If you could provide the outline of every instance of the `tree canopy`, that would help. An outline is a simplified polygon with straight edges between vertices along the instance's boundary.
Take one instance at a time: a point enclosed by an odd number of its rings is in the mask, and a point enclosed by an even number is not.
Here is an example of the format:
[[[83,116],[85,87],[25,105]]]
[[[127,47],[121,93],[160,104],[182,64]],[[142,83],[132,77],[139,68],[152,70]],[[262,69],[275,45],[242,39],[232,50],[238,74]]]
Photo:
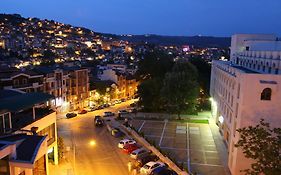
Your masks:
[[[254,160],[254,164],[251,164],[251,169],[241,170],[243,172],[247,175],[257,175],[261,174],[270,175],[281,175],[281,128],[275,128],[271,129],[270,124],[265,122],[263,118],[257,126],[251,126],[243,128],[237,130],[240,134],[240,138],[235,147],[241,148],[246,158]]]
[[[182,113],[192,113],[196,112],[197,99],[199,90],[198,81],[197,79],[198,75],[197,70],[191,63],[187,62],[177,62],[174,66],[171,72],[166,73],[164,80],[163,86],[161,90],[161,98],[162,96],[164,106],[167,111],[167,112],[174,113],[178,114],[178,116]]]

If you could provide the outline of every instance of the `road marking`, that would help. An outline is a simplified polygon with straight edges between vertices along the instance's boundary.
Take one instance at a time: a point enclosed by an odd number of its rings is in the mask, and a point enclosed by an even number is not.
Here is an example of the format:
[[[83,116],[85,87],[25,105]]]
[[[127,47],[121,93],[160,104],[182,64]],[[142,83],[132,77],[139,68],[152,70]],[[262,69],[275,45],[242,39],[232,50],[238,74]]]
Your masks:
[[[159,143],[159,146],[161,146],[162,141],[164,134],[166,126],[168,121],[166,119],[164,125],[161,136]]]
[[[143,122],[139,129],[138,130],[139,133],[143,127],[145,123],[145,121],[143,121]]]
[[[221,167],[225,167],[223,165],[209,164],[195,163],[191,163],[191,164],[205,166],[210,166]]]
[[[153,135],[145,135],[145,137],[157,137],[161,138],[161,136]],[[176,137],[166,136],[165,137],[165,138],[174,139]]]

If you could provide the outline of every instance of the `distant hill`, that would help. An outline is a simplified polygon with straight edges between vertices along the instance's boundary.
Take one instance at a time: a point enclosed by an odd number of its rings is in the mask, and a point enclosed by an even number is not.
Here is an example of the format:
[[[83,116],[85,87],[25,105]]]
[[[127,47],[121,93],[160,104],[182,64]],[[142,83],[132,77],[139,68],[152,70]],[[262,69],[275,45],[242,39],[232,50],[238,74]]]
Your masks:
[[[230,37],[220,37],[200,36],[170,36],[150,35],[134,35],[132,36],[120,36],[119,39],[126,40],[133,42],[147,42],[151,44],[162,45],[193,45],[199,47],[221,47],[219,48],[229,47],[231,41]]]
[[[99,33],[102,35],[116,39],[129,41],[135,43],[144,43],[146,42],[151,44],[160,45],[193,45],[197,47],[214,47],[225,48],[230,47],[231,42],[231,38],[229,37],[222,37],[202,36],[171,36],[151,35],[119,35],[111,34]]]
[[[172,36],[150,35],[120,35],[110,34],[95,32],[95,33],[105,37],[111,37],[117,40],[124,40],[135,43],[144,43],[146,42],[150,44],[161,45],[193,45],[197,47],[213,47],[226,48],[230,46],[231,41],[230,37],[223,37],[201,36]],[[25,18],[18,14],[0,14],[0,21],[6,22],[5,21],[5,19],[10,22],[15,26],[24,21],[28,19],[26,18]],[[89,34],[92,30],[82,27],[81,27],[84,32]],[[54,22],[53,20],[49,20],[50,22]],[[33,19],[39,20],[41,20],[37,18]],[[70,26],[74,27],[75,26],[69,25]]]

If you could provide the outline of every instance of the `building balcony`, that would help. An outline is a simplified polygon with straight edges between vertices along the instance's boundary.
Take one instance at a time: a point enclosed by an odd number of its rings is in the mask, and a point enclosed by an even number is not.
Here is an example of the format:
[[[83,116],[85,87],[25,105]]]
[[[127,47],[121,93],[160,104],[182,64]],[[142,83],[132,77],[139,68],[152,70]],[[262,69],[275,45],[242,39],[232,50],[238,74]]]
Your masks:
[[[48,107],[44,108],[35,108],[35,114],[33,114],[33,110],[32,108],[25,110],[21,112],[12,113],[12,117],[11,115],[12,121],[12,130],[18,130],[30,124],[31,124],[36,121],[43,118],[48,115],[54,112],[53,110]]]

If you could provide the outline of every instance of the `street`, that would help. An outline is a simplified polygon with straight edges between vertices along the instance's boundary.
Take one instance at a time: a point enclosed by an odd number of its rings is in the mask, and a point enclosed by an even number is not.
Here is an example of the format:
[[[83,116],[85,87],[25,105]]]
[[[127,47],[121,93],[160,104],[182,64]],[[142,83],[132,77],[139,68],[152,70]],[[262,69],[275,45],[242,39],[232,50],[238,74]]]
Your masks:
[[[94,116],[98,115],[102,116],[105,111],[110,111],[116,113],[121,109],[126,109],[135,100],[130,100],[102,110],[99,110],[81,115],[71,119],[66,119],[64,115],[60,115],[57,122],[58,128],[58,136],[63,138],[65,147],[69,147],[70,149],[66,154],[69,162],[68,163],[72,166],[62,170],[58,168],[54,171],[50,170],[50,174],[69,174],[70,171],[73,174],[80,175],[94,175],[92,174],[101,175],[125,175],[129,174],[128,169],[129,156],[123,154],[121,150],[117,146],[120,139],[112,137],[105,126],[101,127],[96,127],[94,124]],[[59,167],[62,165],[58,165]]]

